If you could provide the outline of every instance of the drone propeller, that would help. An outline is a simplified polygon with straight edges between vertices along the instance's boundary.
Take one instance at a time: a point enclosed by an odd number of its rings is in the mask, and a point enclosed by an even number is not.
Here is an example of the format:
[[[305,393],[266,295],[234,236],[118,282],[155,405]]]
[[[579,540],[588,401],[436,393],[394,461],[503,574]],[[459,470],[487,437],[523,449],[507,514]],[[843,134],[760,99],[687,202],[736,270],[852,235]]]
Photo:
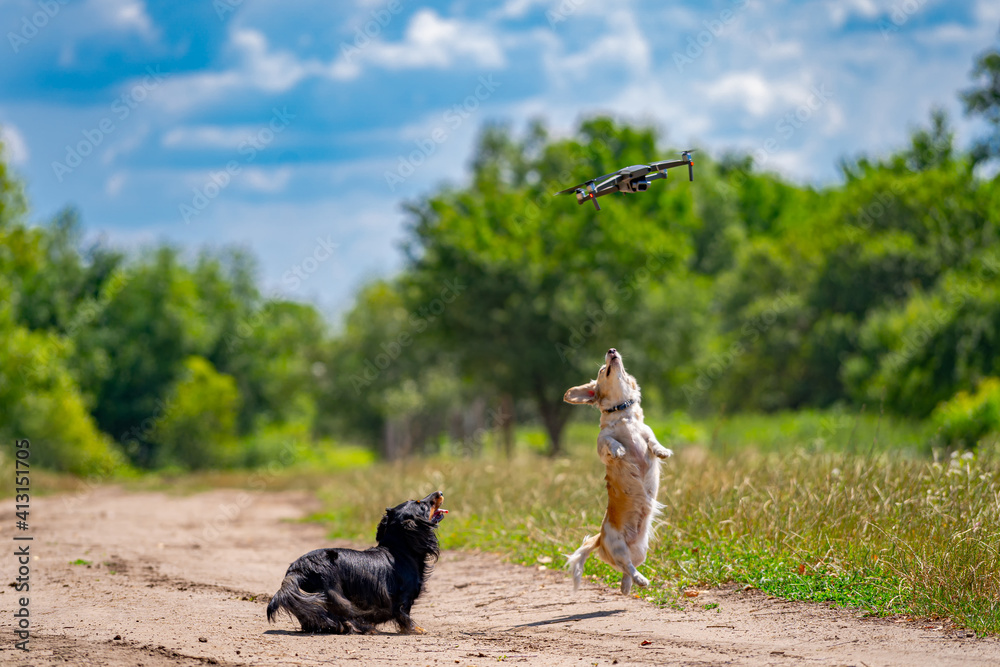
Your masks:
[[[693,182],[693,159],[690,154],[696,149],[690,149],[688,150],[682,151],[682,157],[688,165],[689,169],[689,181]]]
[[[594,204],[596,210],[599,211],[601,210],[597,200],[596,188],[594,182],[590,182],[591,193],[590,197]]]

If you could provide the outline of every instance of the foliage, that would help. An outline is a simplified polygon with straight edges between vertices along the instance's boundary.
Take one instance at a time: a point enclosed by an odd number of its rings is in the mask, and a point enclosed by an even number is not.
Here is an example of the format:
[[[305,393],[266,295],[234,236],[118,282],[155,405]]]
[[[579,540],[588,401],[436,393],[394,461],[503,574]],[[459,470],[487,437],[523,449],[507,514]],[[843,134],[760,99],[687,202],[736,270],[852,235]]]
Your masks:
[[[967,112],[982,117],[994,131],[987,141],[963,151],[946,114],[937,108],[899,149],[883,156],[861,156],[842,162],[843,181],[820,188],[798,185],[759,167],[749,155],[697,153],[695,183],[675,172],[642,195],[605,197],[602,212],[551,193],[604,172],[677,154],[652,128],[601,117],[584,119],[570,136],[552,136],[540,120],[519,132],[501,124],[483,128],[463,184],[442,186],[407,205],[406,266],[398,275],[365,284],[334,329],[313,306],[263,296],[254,259],[242,248],[193,251],[162,244],[129,253],[83,242],[81,222],[71,209],[30,225],[22,185],[0,159],[0,353],[2,434],[36,434],[54,442],[52,466],[84,470],[123,460],[140,469],[164,465],[261,465],[291,442],[350,437],[387,457],[446,451],[451,440],[466,454],[481,451],[484,433],[500,425],[509,436],[511,421],[542,426],[549,454],[559,454],[573,410],[561,401],[565,388],[591,379],[608,347],[618,347],[642,385],[648,416],[686,411],[694,419],[743,413],[830,409],[920,419],[929,418],[938,404],[1000,373],[1000,190],[976,164],[996,154],[998,57],[995,48],[979,56],[965,100]],[[167,405],[210,386],[224,391],[200,413],[192,402],[184,419],[153,438]],[[199,451],[194,441],[208,437],[226,454]]]
[[[991,134],[978,140],[972,150],[972,159],[977,162],[1000,156],[1000,49],[993,48],[985,51],[977,57],[972,72],[972,77],[976,85],[962,94],[966,113],[970,115],[980,116],[991,126]]]
[[[412,207],[411,268],[406,277],[411,309],[431,308],[430,334],[441,346],[453,350],[459,369],[500,393],[531,397],[549,435],[551,452],[559,452],[562,429],[570,413],[561,396],[567,387],[590,378],[606,348],[623,344],[616,332],[627,328],[628,313],[643,310],[647,288],[670,278],[670,272],[687,260],[690,250],[686,229],[695,225],[691,193],[682,187],[663,187],[652,196],[636,198],[630,205],[609,205],[599,214],[568,201],[552,202],[550,195],[556,184],[611,170],[617,165],[642,161],[655,151],[655,136],[650,129],[621,127],[603,118],[582,124],[581,141],[569,140],[541,144],[546,135],[539,125],[520,143],[500,128],[487,129],[481,140],[473,175],[473,186],[463,191],[445,190]],[[662,331],[656,335],[662,349]]]
[[[982,380],[974,393],[960,391],[952,398],[938,405],[932,415],[932,421],[937,428],[939,437],[945,444],[971,448],[977,446],[983,437],[991,433],[1000,435],[1000,378],[990,377]]]
[[[218,373],[207,359],[195,356],[184,360],[184,372],[167,395],[167,399],[161,413],[157,415],[149,439],[157,445],[158,464],[193,469],[223,467],[233,462],[236,432],[235,428],[239,397],[234,378]]]

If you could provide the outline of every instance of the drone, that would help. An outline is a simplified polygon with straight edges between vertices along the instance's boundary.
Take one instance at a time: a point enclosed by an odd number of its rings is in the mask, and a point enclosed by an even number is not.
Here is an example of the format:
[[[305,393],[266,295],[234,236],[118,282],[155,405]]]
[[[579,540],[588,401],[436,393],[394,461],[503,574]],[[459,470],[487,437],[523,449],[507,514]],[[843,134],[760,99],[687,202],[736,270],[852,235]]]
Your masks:
[[[682,151],[680,160],[656,162],[648,165],[635,165],[589,180],[556,193],[556,195],[575,193],[578,203],[582,204],[588,201],[593,201],[596,210],[601,211],[597,198],[616,192],[629,194],[647,191],[652,180],[667,179],[667,169],[687,165],[689,172],[689,180],[693,182],[693,149]]]

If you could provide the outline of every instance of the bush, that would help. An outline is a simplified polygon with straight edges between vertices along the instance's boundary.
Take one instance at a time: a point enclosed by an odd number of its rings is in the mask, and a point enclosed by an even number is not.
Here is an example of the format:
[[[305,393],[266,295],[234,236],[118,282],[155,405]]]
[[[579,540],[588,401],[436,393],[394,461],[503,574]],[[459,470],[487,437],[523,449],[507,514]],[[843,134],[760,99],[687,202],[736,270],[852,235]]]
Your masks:
[[[932,420],[938,431],[938,436],[946,445],[974,448],[982,438],[991,433],[1000,433],[1000,378],[990,377],[981,381],[975,393],[960,391],[950,399],[938,405],[932,415]]]
[[[72,346],[59,336],[10,325],[0,312],[0,401],[4,414],[0,424],[0,438],[7,442],[19,437],[31,440],[34,465],[84,476],[108,476],[124,464],[124,459],[108,437],[100,432],[87,407],[77,384],[66,368],[65,361]]]
[[[234,377],[218,372],[207,359],[193,355],[184,361],[185,373],[172,389],[163,415],[157,420],[151,437],[157,448],[156,459],[160,465],[173,465],[188,469],[232,466],[236,458],[236,418],[239,406],[239,394]]]

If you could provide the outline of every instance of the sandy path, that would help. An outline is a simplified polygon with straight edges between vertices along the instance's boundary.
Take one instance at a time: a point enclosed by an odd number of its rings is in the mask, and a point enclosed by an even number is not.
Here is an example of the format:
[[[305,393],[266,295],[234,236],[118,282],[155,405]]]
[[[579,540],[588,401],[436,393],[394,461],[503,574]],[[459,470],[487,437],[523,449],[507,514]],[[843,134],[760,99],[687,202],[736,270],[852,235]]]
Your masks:
[[[856,618],[858,614],[821,605],[770,600],[756,591],[703,591],[685,611],[660,609],[591,583],[575,595],[564,572],[512,566],[488,554],[445,553],[412,616],[429,635],[322,636],[300,634],[288,619],[269,627],[264,618],[266,596],[275,591],[290,560],[310,549],[329,544],[319,526],[291,522],[316,506],[306,494],[284,493],[253,494],[229,490],[180,497],[103,488],[84,497],[60,496],[32,500],[34,531],[31,610],[34,631],[29,655],[14,649],[9,629],[15,598],[13,589],[5,586],[0,598],[4,626],[0,665],[320,665],[495,665],[498,661],[530,665],[729,664],[762,665],[951,665],[1000,664],[1000,641],[975,639],[931,624]],[[3,559],[4,573],[11,579],[12,558]],[[10,544],[11,528],[0,528],[0,538]],[[707,611],[701,605],[716,601],[720,609]],[[79,558],[92,562],[90,566],[69,564]]]

